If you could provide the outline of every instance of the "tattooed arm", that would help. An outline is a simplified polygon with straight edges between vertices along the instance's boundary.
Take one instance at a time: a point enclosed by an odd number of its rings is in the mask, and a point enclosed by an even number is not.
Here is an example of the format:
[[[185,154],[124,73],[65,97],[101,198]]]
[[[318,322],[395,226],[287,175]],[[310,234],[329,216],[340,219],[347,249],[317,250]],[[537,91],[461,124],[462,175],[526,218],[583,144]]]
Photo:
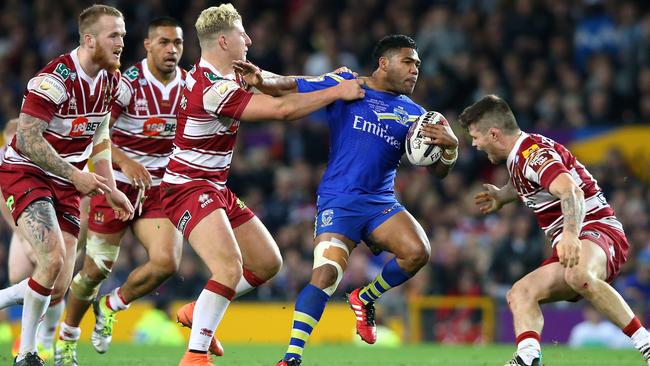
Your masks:
[[[103,194],[111,191],[109,187],[104,184],[106,181],[103,177],[90,173],[83,172],[64,160],[48,142],[44,137],[43,134],[47,127],[47,122],[27,114],[21,113],[19,119],[16,135],[16,145],[19,150],[28,157],[37,165],[51,173],[71,181],[80,192],[84,194]]]
[[[42,168],[65,179],[72,180],[72,176],[77,169],[63,159],[59,155],[43,136],[43,132],[47,129],[48,123],[40,119],[21,112],[19,119],[16,135],[16,144],[18,149],[28,157],[36,164]]]
[[[560,263],[566,267],[572,267],[578,264],[581,246],[579,236],[585,216],[585,206],[584,193],[569,174],[563,173],[554,178],[549,187],[550,193],[559,198],[561,205],[561,209],[563,216],[563,228],[560,240],[556,246]]]

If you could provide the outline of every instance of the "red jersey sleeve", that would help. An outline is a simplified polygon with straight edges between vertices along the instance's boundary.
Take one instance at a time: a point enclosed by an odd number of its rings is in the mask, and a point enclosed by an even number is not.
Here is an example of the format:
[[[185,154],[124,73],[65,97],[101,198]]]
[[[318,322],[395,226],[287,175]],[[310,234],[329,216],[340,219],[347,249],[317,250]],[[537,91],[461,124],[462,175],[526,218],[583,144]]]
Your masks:
[[[565,166],[559,153],[550,147],[542,147],[537,150],[532,152],[526,159],[524,166],[526,178],[531,181],[540,185],[548,190],[550,185],[557,176],[563,173],[569,173],[568,169]]]
[[[59,106],[68,99],[68,93],[65,85],[58,76],[50,74],[40,74],[29,81],[26,94],[22,105],[21,112],[45,121],[49,123]]]
[[[227,79],[221,79],[216,82],[208,89],[203,98],[204,106],[206,111],[218,115],[223,115],[238,120],[253,95],[252,93],[246,91],[235,82]]]

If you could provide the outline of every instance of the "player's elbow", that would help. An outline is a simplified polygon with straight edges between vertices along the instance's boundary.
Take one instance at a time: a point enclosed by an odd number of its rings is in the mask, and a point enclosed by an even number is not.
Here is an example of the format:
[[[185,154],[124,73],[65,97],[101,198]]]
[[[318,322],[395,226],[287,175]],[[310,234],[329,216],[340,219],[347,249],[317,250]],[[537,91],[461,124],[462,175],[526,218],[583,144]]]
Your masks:
[[[296,114],[297,110],[294,104],[282,98],[278,98],[280,102],[274,112],[276,115],[275,119],[280,120],[288,120],[297,119]]]

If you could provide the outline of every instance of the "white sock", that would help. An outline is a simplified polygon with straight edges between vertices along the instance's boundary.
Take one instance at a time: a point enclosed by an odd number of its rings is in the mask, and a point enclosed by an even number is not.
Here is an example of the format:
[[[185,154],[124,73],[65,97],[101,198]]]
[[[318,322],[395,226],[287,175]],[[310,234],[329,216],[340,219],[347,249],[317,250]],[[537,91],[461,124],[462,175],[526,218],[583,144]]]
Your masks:
[[[62,321],[59,334],[59,338],[62,340],[67,341],[75,341],[79,340],[81,333],[81,328],[79,327],[74,327],[69,325]]]
[[[36,343],[36,336],[40,323],[49,303],[51,298],[50,294],[46,295],[42,294],[36,291],[51,293],[51,289],[45,288],[30,278],[24,298],[23,310],[21,324],[21,342],[18,360],[23,359],[26,353],[30,353],[37,352]]]
[[[131,304],[127,304],[119,293],[120,287],[119,287],[115,289],[108,295],[109,306],[112,310],[117,311],[123,310],[127,309],[130,305]]]
[[[0,310],[10,306],[19,304],[23,303],[24,298],[27,287],[28,279],[22,281],[7,288],[0,290]]]
[[[526,364],[530,365],[535,358],[539,358],[541,354],[541,345],[536,339],[532,338],[527,338],[518,343],[517,348],[517,354]]]
[[[199,351],[207,351],[215,331],[223,317],[230,302],[227,298],[220,294],[204,288],[197,299],[193,314],[193,320],[188,349]],[[230,291],[234,292],[231,288]]]
[[[650,333],[646,328],[642,327],[641,327],[632,335],[631,339],[633,344],[635,348],[643,352],[650,344]]]
[[[236,286],[235,291],[236,293],[235,298],[237,298],[246,294],[256,288],[254,287],[256,286],[251,285],[246,279],[243,275],[240,280]]]
[[[56,327],[60,319],[63,312],[66,303],[62,300],[56,304],[49,306],[46,311],[43,322],[39,328],[37,335],[37,343],[47,349],[52,347],[55,335]]]

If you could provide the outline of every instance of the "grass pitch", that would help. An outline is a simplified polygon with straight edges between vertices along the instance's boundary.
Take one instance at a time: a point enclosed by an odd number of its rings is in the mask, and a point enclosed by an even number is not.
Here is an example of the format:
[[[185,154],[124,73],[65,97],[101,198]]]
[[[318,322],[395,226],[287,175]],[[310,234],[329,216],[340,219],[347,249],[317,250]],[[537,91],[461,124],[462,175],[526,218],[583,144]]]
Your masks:
[[[503,366],[515,350],[513,345],[465,346],[411,345],[396,348],[384,348],[365,346],[343,345],[317,345],[306,348],[303,365],[308,366],[412,366]],[[146,346],[134,344],[113,344],[107,354],[102,355],[95,353],[89,343],[80,343],[78,361],[81,366],[118,366],[135,365],[176,366],[185,348],[152,346]],[[575,350],[553,345],[543,345],[544,361],[545,366],[573,366],[577,365],[602,366],[640,366],[645,365],[639,353],[634,350],[623,350],[585,349]],[[215,365],[258,366],[274,366],[284,353],[286,347],[282,345],[236,344],[225,344],[226,355],[214,360]],[[12,365],[9,344],[2,344],[0,348],[0,365]],[[53,365],[52,361],[48,361],[45,365]]]

